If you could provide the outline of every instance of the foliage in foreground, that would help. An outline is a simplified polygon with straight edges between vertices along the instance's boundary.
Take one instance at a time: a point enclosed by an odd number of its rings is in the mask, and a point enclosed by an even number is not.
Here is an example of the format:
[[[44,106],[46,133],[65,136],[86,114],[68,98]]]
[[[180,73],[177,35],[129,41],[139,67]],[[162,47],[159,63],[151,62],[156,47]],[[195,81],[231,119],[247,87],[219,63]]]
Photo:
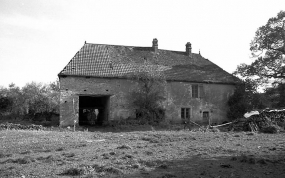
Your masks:
[[[152,125],[157,124],[162,121],[165,117],[165,109],[161,106],[165,99],[164,95],[165,85],[166,81],[162,71],[160,71],[159,67],[151,65],[146,64],[142,65],[138,72],[131,77],[136,80],[138,87],[133,90],[130,95],[131,99],[131,102],[134,106],[136,110],[136,116],[138,120],[145,123],[152,124]]]
[[[257,58],[253,63],[249,65],[245,64],[240,65],[234,73],[243,76],[241,77],[250,78],[254,78],[257,83],[261,84],[268,83],[272,79],[280,83],[280,81],[284,81],[285,77],[285,32],[285,11],[280,11],[277,16],[269,19],[266,25],[262,26],[256,31],[254,39],[250,42],[250,49],[252,52],[252,57]]]
[[[257,87],[251,80],[246,80],[243,82],[244,83],[237,86],[233,95],[229,98],[228,103],[229,109],[227,115],[227,116],[230,120],[234,120],[238,118],[242,118],[245,113],[254,109],[264,109],[266,106],[263,95],[262,95],[256,91]]]
[[[244,64],[239,65],[236,70],[233,74],[240,77],[246,81],[251,81],[251,83],[257,86],[265,88],[265,94],[259,94],[256,92],[250,95],[251,97],[248,96],[248,92],[243,92],[241,88],[241,90],[236,90],[235,94],[232,97],[229,102],[230,107],[230,111],[228,114],[229,118],[233,119],[241,117],[242,113],[243,113],[252,109],[259,109],[263,107],[256,106],[250,101],[255,100],[263,100],[268,108],[280,108],[285,107],[285,37],[285,11],[280,11],[277,16],[269,19],[266,25],[262,26],[258,28],[253,39],[250,44],[250,49],[252,53],[252,58],[255,59],[250,65]],[[260,101],[254,101],[258,103]]]
[[[26,115],[30,118],[36,118],[37,115],[49,115],[52,113],[59,113],[59,83],[57,80],[56,82],[46,85],[39,83],[34,82],[28,83],[23,87],[21,88],[12,83],[8,88],[3,88],[5,87],[0,88],[0,116],[4,117],[19,118],[25,118]]]

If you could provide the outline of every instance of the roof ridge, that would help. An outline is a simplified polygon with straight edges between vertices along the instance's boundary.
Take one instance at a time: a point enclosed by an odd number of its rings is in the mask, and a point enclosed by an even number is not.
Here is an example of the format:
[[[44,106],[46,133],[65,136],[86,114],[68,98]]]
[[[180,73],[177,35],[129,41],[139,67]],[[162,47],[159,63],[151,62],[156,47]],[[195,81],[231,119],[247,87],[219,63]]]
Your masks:
[[[112,46],[127,47],[131,47],[146,48],[151,48],[151,46],[136,46],[122,45],[107,44],[93,43],[87,43],[87,41],[84,45],[90,44],[93,45],[101,45]],[[186,54],[186,51],[178,51],[174,50],[162,49],[157,49],[160,50],[164,51],[177,52],[185,52]],[[199,53],[191,53],[194,54],[199,55]],[[206,59],[205,57],[201,56],[202,58]]]

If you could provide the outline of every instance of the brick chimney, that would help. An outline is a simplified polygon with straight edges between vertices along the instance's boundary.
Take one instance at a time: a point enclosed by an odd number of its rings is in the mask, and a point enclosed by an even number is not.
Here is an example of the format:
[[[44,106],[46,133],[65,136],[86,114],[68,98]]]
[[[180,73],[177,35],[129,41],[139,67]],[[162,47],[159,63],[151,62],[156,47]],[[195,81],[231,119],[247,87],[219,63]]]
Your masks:
[[[157,53],[158,51],[158,41],[155,37],[152,42],[153,43],[152,47],[154,52]]]
[[[191,43],[189,42],[187,42],[186,47],[186,55],[190,57],[191,57],[192,51]]]

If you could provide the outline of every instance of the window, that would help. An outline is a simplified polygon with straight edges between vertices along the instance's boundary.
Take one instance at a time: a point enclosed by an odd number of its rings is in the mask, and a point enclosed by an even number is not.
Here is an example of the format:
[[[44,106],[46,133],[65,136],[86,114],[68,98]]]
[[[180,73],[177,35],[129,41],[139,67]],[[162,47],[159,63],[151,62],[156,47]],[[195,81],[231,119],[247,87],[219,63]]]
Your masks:
[[[192,85],[192,97],[194,98],[198,98],[198,85]]]
[[[210,125],[210,121],[209,112],[208,111],[204,111],[203,114],[203,123],[209,123]]]
[[[192,85],[192,98],[203,98],[204,96],[204,90],[203,85],[199,85],[196,84]]]
[[[208,111],[204,111],[203,114],[203,119],[208,120],[209,116],[209,112]]]
[[[181,119],[186,120],[190,119],[190,108],[181,108]]]

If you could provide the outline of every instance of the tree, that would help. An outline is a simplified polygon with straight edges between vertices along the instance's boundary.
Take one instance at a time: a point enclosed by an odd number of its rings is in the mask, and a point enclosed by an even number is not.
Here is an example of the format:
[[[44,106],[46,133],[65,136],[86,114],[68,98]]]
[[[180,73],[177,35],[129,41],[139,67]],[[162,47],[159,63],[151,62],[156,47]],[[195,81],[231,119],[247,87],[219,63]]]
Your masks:
[[[7,91],[8,93],[7,89],[3,88],[0,88],[0,116],[4,114],[5,113],[6,113],[11,110],[12,106],[13,106],[13,102],[12,98],[7,95]]]
[[[16,118],[20,117],[26,113],[25,101],[22,93],[21,89],[13,83],[11,83],[8,88],[7,95],[8,96],[12,99],[13,103],[13,104],[10,111],[10,116]]]
[[[137,81],[138,87],[134,89],[131,93],[131,98],[132,102],[136,109],[137,118],[146,123],[152,124],[156,124],[163,120],[165,115],[165,111],[162,104],[165,99],[164,95],[166,82],[165,77],[159,66],[146,63],[141,65],[134,75],[131,75],[131,79]]]
[[[259,93],[257,91],[257,86],[255,82],[249,79],[245,79],[243,83],[237,86],[233,95],[229,98],[228,102],[229,110],[227,114],[227,117],[231,120],[237,119],[238,118],[242,118],[245,113],[252,110],[257,109],[263,109],[267,106],[265,106],[263,96]]]
[[[48,89],[48,94],[50,110],[51,112],[59,114],[60,97],[60,91],[59,80],[57,79],[56,81],[49,84]]]
[[[38,113],[38,114],[49,113],[58,113],[59,111],[59,83],[60,82],[56,81],[48,85],[44,85],[40,83],[36,83],[34,82],[26,84],[22,89],[22,92],[25,99],[25,106],[27,107],[28,111],[29,114],[34,115]]]
[[[256,31],[254,39],[250,42],[250,49],[252,53],[252,57],[256,60],[249,65],[245,64],[240,64],[234,74],[239,75],[245,78],[254,78],[257,83],[261,84],[265,84],[271,81],[269,80],[274,80],[278,82],[285,80],[285,11],[280,11],[277,16],[269,19],[266,25],[262,26]]]
[[[273,87],[267,88],[265,91],[265,95],[267,99],[268,99],[271,104],[271,107],[276,108],[280,108],[285,106],[285,84],[283,83],[279,83],[281,84],[274,84]]]
[[[42,118],[49,118],[53,114],[58,114],[59,112],[59,82],[58,80],[48,85],[34,82],[28,83],[22,88],[17,87],[14,83],[11,83],[8,88],[0,87],[0,114],[8,116],[15,119],[18,118],[22,119],[25,118],[33,119]]]

